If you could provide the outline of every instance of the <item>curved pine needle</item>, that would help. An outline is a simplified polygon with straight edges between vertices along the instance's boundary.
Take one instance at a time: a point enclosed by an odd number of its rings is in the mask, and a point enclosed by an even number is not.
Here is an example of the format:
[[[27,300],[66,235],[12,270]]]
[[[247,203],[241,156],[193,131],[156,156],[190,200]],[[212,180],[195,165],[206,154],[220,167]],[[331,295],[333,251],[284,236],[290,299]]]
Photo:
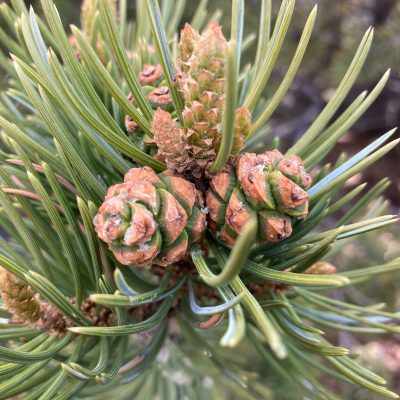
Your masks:
[[[94,378],[99,375],[99,373],[103,371],[107,366],[110,356],[109,340],[105,337],[100,337],[99,354],[99,358],[95,366],[91,369],[86,368],[79,364],[75,362],[71,361],[69,362],[69,366],[79,372],[88,376],[89,377]]]
[[[52,357],[70,343],[72,338],[72,333],[68,333],[53,346],[49,349],[37,352],[24,351],[12,349],[0,346],[0,360],[18,364],[24,364],[33,363],[39,361],[45,360]]]
[[[172,295],[178,291],[182,286],[186,279],[185,277],[169,288],[162,287],[155,289],[149,292],[137,294],[133,296],[116,295],[106,294],[94,294],[90,295],[90,299],[99,304],[112,307],[127,307],[138,306],[142,304],[146,304],[163,300],[166,297]]]
[[[252,218],[244,227],[236,242],[222,271],[219,275],[215,275],[209,272],[209,270],[200,250],[197,246],[193,246],[190,252],[193,261],[201,277],[209,286],[216,287],[224,285],[228,283],[237,276],[240,272],[246,259],[251,246],[253,245],[257,227],[257,220]]]
[[[199,306],[196,302],[192,281],[189,281],[189,292],[188,294],[190,307],[193,312],[198,315],[213,315],[217,314],[222,313],[230,309],[240,302],[243,296],[242,294],[239,295],[220,305],[214,306]]]
[[[351,158],[342,155],[333,166],[322,166],[311,187],[308,219],[293,221],[293,234],[284,241],[253,246],[251,232],[240,238],[232,249],[215,238],[209,243],[207,257],[194,246],[191,254],[207,284],[215,285],[223,304],[198,306],[190,281],[188,293],[180,290],[183,280],[169,286],[171,267],[160,282],[157,269],[123,267],[111,256],[92,228],[94,217],[108,187],[118,181],[133,162],[161,171],[166,167],[137,142],[151,135],[152,110],[136,77],[143,64],[161,64],[174,102],[173,118],[180,117],[184,105],[176,85],[174,61],[178,58],[177,29],[186,0],[160,0],[161,13],[156,0],[136,0],[136,21],[127,20],[128,0],[120,0],[118,11],[111,9],[109,0],[94,0],[90,24],[81,31],[72,26],[73,38],[64,29],[53,0],[42,0],[46,23],[26,7],[23,0],[12,0],[10,6],[0,3],[0,41],[14,53],[10,61],[0,51],[0,66],[8,75],[10,88],[0,95],[1,162],[0,222],[9,237],[0,239],[0,265],[30,285],[37,294],[51,302],[74,326],[64,337],[56,338],[19,323],[11,326],[0,322],[0,341],[11,340],[16,343],[0,349],[0,398],[9,398],[23,394],[29,400],[64,400],[77,397],[121,396],[125,398],[196,398],[199,379],[199,367],[182,361],[186,357],[208,357],[215,367],[242,386],[240,395],[268,398],[267,388],[224,361],[224,354],[207,340],[211,333],[198,330],[201,315],[213,315],[203,326],[211,329],[223,315],[221,346],[234,347],[247,335],[264,361],[293,387],[299,397],[335,400],[339,399],[317,380],[314,369],[394,399],[395,395],[381,386],[387,382],[356,363],[346,351],[323,340],[320,330],[306,324],[305,320],[334,330],[361,333],[399,332],[399,314],[382,311],[382,306],[359,306],[318,294],[338,286],[355,285],[381,274],[400,270],[400,260],[333,275],[298,274],[325,255],[336,242],[335,251],[349,238],[397,222],[395,215],[380,216],[387,203],[379,197],[389,183],[384,179],[363,195],[351,208],[346,206],[363,190],[363,184],[341,198],[339,192],[345,181],[364,169],[396,145],[397,141],[386,144],[391,131]],[[277,137],[267,144],[256,142],[268,135],[263,127],[285,95],[303,58],[315,20],[316,8],[311,11],[287,71],[276,92],[267,101],[260,97],[273,71],[289,27],[295,0],[283,0],[271,35],[272,1],[261,0],[261,14],[255,62],[239,71],[240,60],[255,34],[243,38],[244,0],[232,0],[231,46],[236,46],[233,74],[227,71],[221,145],[215,172],[230,159],[237,105],[245,104],[253,111],[252,136],[244,150],[258,152],[278,147]],[[364,91],[335,119],[367,56],[374,32],[369,28],[335,94],[290,152],[302,157],[307,170],[318,164],[379,94],[390,75],[386,72],[369,95]],[[74,294],[74,281],[81,284],[82,294],[110,307],[116,326],[90,326],[93,321],[68,298]],[[187,318],[181,325],[184,341],[178,344],[167,340],[169,315],[183,292],[182,310]],[[130,323],[129,308],[162,300],[157,311],[143,322]],[[201,1],[193,20],[194,28],[200,30],[211,21],[222,17],[221,9],[209,16],[205,0]],[[325,218],[346,205],[344,217],[333,222],[334,229],[313,231]],[[164,372],[179,371],[194,377],[193,385],[179,385]],[[124,127],[124,113],[138,124],[139,136],[128,136]],[[217,384],[207,389],[202,381],[205,397],[222,398]],[[129,90],[138,101],[140,112],[125,97]],[[291,290],[267,290],[278,285],[290,285]],[[362,214],[363,221],[342,226]],[[10,318],[10,314],[0,311],[0,317]],[[11,34],[5,36],[3,24]]]
[[[141,332],[148,330],[155,326],[159,323],[164,319],[172,304],[174,297],[172,296],[165,299],[157,311],[150,317],[144,321],[133,324],[109,327],[83,327],[81,326],[68,328],[72,332],[84,335],[101,336],[123,336]]]
[[[268,315],[267,316],[258,302],[250,292],[239,277],[237,275],[232,281],[230,285],[236,294],[243,293],[243,304],[249,313],[254,319],[256,323],[275,355],[280,359],[284,359],[287,354],[282,338]],[[210,243],[210,247],[214,254],[220,266],[226,263],[227,259],[226,255],[213,243]]]
[[[243,310],[240,304],[237,304],[236,306],[228,311],[228,326],[225,333],[219,342],[222,347],[233,347],[237,346],[240,341],[245,337],[246,331],[246,322]],[[220,294],[226,302],[234,298],[234,293],[226,287],[222,286],[217,289]]]
[[[151,290],[155,288],[155,286],[150,284],[142,278],[141,278],[139,274],[135,273],[131,270],[123,269],[116,268],[114,272],[114,277],[115,283],[120,292],[127,296],[134,296],[140,293],[144,293]]]

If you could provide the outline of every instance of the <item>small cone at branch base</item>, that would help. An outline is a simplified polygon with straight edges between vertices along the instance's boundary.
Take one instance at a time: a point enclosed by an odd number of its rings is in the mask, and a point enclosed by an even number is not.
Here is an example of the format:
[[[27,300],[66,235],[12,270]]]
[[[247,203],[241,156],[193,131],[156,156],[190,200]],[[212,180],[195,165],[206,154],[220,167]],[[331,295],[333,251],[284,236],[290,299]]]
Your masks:
[[[4,309],[10,312],[13,316],[11,321],[15,323],[23,323],[56,336],[61,336],[65,334],[68,328],[74,326],[72,322],[67,319],[56,306],[47,300],[41,301],[39,295],[34,293],[30,286],[26,285],[23,281],[5,269],[0,267],[0,294]],[[111,309],[104,307],[99,307],[88,298],[79,308],[92,322],[96,326],[111,326],[114,321],[114,315]],[[70,303],[76,303],[76,299],[72,298]]]
[[[252,217],[257,217],[258,223],[258,243],[271,242],[277,242],[290,236],[292,232],[291,217],[304,218],[308,215],[308,195],[305,190],[311,185],[311,177],[305,170],[300,158],[295,156],[285,157],[277,150],[273,150],[259,155],[252,153],[243,153],[236,158],[235,167],[227,166],[212,178],[209,189],[206,195],[206,205],[209,211],[209,217],[222,240],[232,245],[243,228]]]
[[[11,273],[0,266],[0,293],[4,308],[8,311],[15,317],[24,321],[32,323],[36,322],[40,316],[40,304],[36,295],[28,285]]]
[[[132,133],[135,132],[138,126],[136,122],[129,116],[125,116],[124,122],[126,130],[128,133]]]
[[[185,255],[190,244],[199,240],[206,226],[206,215],[201,211],[202,203],[201,197],[193,184],[182,178],[168,173],[158,175],[149,167],[130,169],[125,176],[124,182],[110,187],[104,201],[94,219],[95,229],[100,239],[107,243],[117,259],[121,264],[142,267],[153,263],[163,266],[172,264],[182,259]]]

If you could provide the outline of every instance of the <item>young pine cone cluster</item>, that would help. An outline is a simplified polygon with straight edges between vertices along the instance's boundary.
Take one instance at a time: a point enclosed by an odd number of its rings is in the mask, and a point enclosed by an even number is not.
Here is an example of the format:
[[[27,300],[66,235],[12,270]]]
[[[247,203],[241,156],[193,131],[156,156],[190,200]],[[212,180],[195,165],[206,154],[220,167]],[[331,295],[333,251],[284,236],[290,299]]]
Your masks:
[[[227,43],[218,24],[212,22],[201,35],[187,24],[182,31],[179,46],[177,84],[184,101],[184,108],[181,122],[176,118],[171,95],[165,82],[161,66],[145,64],[138,77],[143,91],[155,112],[152,121],[153,140],[145,139],[147,145],[155,146],[156,156],[167,164],[167,171],[158,175],[148,167],[130,169],[125,176],[125,181],[109,188],[108,193],[94,220],[95,229],[100,239],[107,243],[120,264],[142,267],[152,264],[166,266],[182,260],[191,244],[199,240],[206,228],[206,211],[211,231],[228,244],[233,245],[241,230],[252,217],[256,217],[258,224],[257,243],[276,242],[290,236],[292,232],[292,218],[306,218],[308,211],[308,195],[305,190],[311,185],[311,177],[306,171],[300,158],[296,156],[284,157],[278,150],[268,151],[262,154],[240,153],[251,126],[251,112],[243,107],[236,110],[234,140],[229,162],[220,172],[213,176],[208,169],[218,154],[221,138],[221,127],[225,94],[225,70]],[[137,125],[127,116],[124,121],[128,133],[139,134]],[[135,106],[135,99],[130,95],[130,100]],[[203,208],[203,196],[207,198]]]

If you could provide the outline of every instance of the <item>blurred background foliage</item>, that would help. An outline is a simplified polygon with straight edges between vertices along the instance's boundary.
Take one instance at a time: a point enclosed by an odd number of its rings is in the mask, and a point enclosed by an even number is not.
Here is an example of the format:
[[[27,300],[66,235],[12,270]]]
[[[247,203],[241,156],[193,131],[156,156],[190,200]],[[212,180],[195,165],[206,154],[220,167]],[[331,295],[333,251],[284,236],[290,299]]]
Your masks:
[[[319,0],[317,21],[310,45],[299,72],[286,98],[269,122],[273,135],[280,137],[285,147],[303,133],[322,109],[333,90],[339,82],[365,30],[372,24],[375,28],[375,39],[366,64],[359,77],[358,82],[337,114],[342,112],[361,91],[372,88],[386,69],[392,67],[391,77],[381,96],[340,142],[330,157],[334,161],[341,151],[351,155],[381,134],[400,124],[400,0]],[[341,271],[346,264],[352,268],[371,265],[400,255],[400,228],[398,224],[380,233],[370,233],[359,240],[346,243],[328,261],[338,266]],[[365,345],[362,337],[356,337],[342,332],[335,340],[341,345],[351,348],[362,355],[365,365],[387,378],[390,387],[400,393],[400,336],[379,337]],[[354,177],[348,185],[349,189],[363,181],[373,184],[387,175],[393,183],[386,192],[393,214],[397,214],[400,207],[400,185],[399,170],[400,148],[396,148],[360,176]],[[379,301],[386,302],[391,311],[400,309],[400,276],[389,275],[370,282],[364,287],[346,293],[347,300],[355,300],[360,304],[371,304]],[[273,93],[285,73],[308,13],[315,4],[315,0],[298,0],[288,38],[285,43],[283,54],[278,61],[279,67],[266,90]],[[257,365],[252,365],[253,370],[262,381],[266,380],[274,395],[265,392],[265,398],[290,399],[278,379]],[[79,17],[81,0],[54,0],[65,24],[76,23]],[[250,34],[258,29],[260,0],[246,0],[245,34]],[[230,22],[231,0],[212,0],[209,7],[220,15],[220,22],[227,27]],[[332,386],[333,390],[341,392],[342,399],[369,400],[376,399],[373,395],[357,389],[343,389]],[[245,365],[251,356],[248,348],[229,354]],[[198,1],[188,1],[182,21],[190,20]],[[247,50],[247,57],[253,57],[256,40]],[[128,1],[129,11],[134,15],[136,1]],[[41,13],[39,1],[26,1],[33,4],[37,12]],[[280,2],[275,0],[274,6],[278,7]],[[384,292],[377,290],[385,286]],[[237,393],[233,394],[230,398],[236,398]],[[337,292],[337,299],[342,299]],[[242,62],[246,64],[246,56]]]

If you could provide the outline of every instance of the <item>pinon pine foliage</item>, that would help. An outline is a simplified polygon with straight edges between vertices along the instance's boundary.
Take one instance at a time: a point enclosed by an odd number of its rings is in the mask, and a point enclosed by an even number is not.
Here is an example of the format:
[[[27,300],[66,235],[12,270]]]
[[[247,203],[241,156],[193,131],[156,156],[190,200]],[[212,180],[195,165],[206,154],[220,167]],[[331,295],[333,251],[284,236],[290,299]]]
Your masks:
[[[390,398],[399,397],[384,387],[385,380],[358,364],[354,353],[329,342],[322,330],[360,334],[399,333],[398,315],[375,306],[336,300],[331,294],[400,268],[400,258],[384,264],[351,270],[325,262],[330,250],[353,237],[396,222],[396,215],[381,215],[386,205],[379,197],[389,182],[385,179],[364,193],[365,183],[344,195],[340,191],[346,181],[372,164],[396,145],[397,140],[386,143],[395,131],[390,131],[350,158],[340,155],[335,165],[323,164],[325,156],[378,96],[389,76],[388,71],[369,94],[363,91],[338,117],[334,118],[366,60],[374,32],[368,28],[336,92],[314,122],[291,148],[279,148],[278,140],[269,138],[268,121],[292,83],[310,40],[317,9],[311,11],[284,79],[266,99],[262,98],[287,33],[295,4],[294,0],[284,0],[276,16],[272,16],[271,1],[262,0],[255,60],[244,67],[241,58],[254,36],[243,37],[244,0],[233,0],[230,37],[225,38],[216,15],[208,15],[205,1],[201,1],[190,23],[178,32],[185,1],[136,1],[136,21],[127,20],[127,1],[85,0],[82,10],[82,30],[73,25],[66,34],[52,0],[42,0],[43,16],[38,16],[20,0],[0,4],[2,44],[12,55],[1,54],[1,66],[6,72],[8,87],[0,97],[1,161],[0,219],[3,230],[0,249],[2,314],[9,322],[0,324],[0,399],[21,395],[26,399],[106,398],[110,399],[199,398],[273,398],[274,379],[288,388],[290,398],[339,399],[321,383],[321,373]],[[347,209],[338,220],[335,212]]]

